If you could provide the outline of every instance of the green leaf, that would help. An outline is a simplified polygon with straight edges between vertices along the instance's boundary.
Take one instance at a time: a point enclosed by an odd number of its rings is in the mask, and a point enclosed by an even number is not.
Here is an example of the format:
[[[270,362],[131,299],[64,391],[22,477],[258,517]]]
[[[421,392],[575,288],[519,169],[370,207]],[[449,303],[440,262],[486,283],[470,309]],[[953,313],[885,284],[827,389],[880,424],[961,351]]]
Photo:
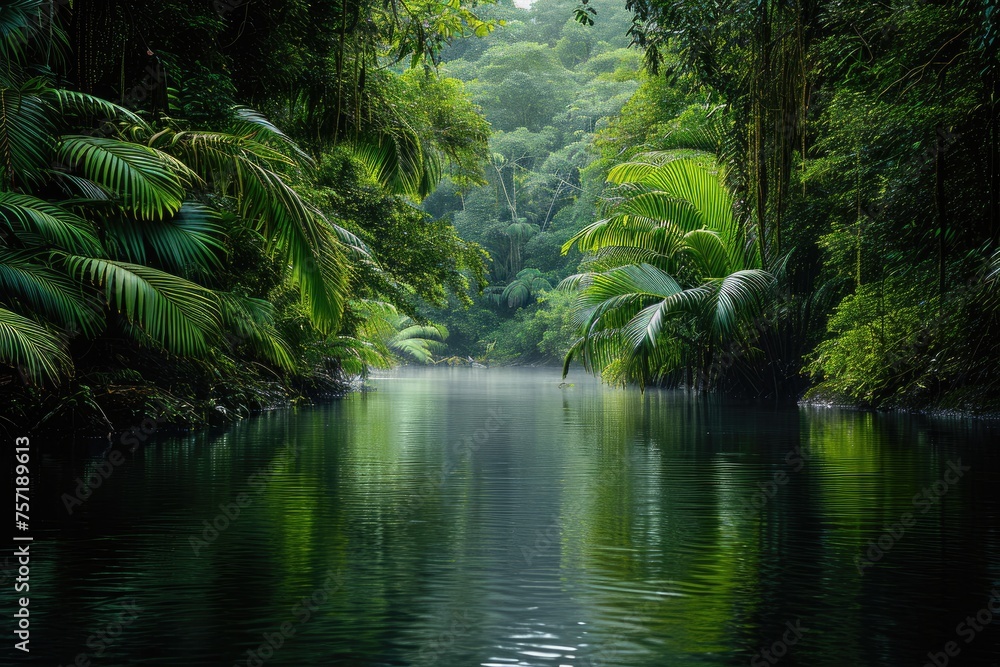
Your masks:
[[[288,343],[275,327],[275,310],[272,304],[266,301],[229,292],[214,292],[219,301],[222,325],[227,333],[226,338],[235,345],[245,345],[255,353],[280,369],[290,371],[295,370],[295,361]]]
[[[36,245],[47,244],[74,254],[83,254],[101,256],[104,252],[93,226],[90,222],[56,205],[31,196],[5,192],[0,194],[0,223],[6,225],[23,244]]]
[[[184,203],[175,216],[165,220],[134,220],[126,218],[108,218],[103,222],[109,246],[114,248],[119,259],[140,264],[155,264],[164,269],[180,275],[200,274],[222,267],[221,257],[225,251],[223,230],[218,213],[198,203],[189,201]]]
[[[16,88],[0,88],[0,187],[8,189],[19,186],[34,188],[41,185],[44,168],[50,164],[53,147],[52,134],[54,127],[50,118],[51,109],[38,93],[38,80],[31,80]]]
[[[48,329],[29,319],[4,308],[0,308],[0,362],[19,369],[27,381],[34,384],[48,383],[56,385],[71,371],[72,363],[66,350],[65,341]]]
[[[74,256],[66,257],[66,265],[70,274],[103,288],[108,304],[131,323],[137,326],[153,341],[168,351],[183,356],[197,356],[205,353],[208,348],[208,340],[218,336],[220,318],[217,300],[209,290],[182,278],[145,266],[124,262]]]
[[[36,313],[68,330],[79,330],[90,337],[98,332],[104,321],[100,306],[92,296],[85,293],[81,284],[55,268],[48,253],[33,251],[13,251],[0,248],[0,293],[7,305],[18,310]]]
[[[142,219],[160,219],[174,214],[181,208],[185,195],[185,186],[189,185],[193,175],[182,163],[152,148],[108,138],[71,135],[63,137],[58,152],[59,159],[77,169],[86,177],[121,199],[124,208]]]

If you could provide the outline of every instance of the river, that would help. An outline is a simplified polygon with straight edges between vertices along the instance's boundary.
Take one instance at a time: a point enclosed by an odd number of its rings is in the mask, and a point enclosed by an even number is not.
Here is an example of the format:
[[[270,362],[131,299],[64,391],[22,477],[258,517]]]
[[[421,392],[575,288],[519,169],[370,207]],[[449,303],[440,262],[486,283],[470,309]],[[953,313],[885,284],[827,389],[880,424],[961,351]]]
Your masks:
[[[101,452],[50,442],[32,495],[43,522],[34,537],[31,575],[32,663],[112,665],[202,666],[422,665],[447,667],[749,665],[918,666],[944,658],[951,666],[1000,664],[1000,602],[1000,517],[1000,463],[995,426],[977,421],[734,402],[667,391],[608,388],[577,372],[562,387],[555,369],[402,368],[369,381],[376,390],[315,407],[276,411],[237,424],[221,432],[153,438],[111,467]],[[103,470],[100,484],[81,500],[74,487]]]

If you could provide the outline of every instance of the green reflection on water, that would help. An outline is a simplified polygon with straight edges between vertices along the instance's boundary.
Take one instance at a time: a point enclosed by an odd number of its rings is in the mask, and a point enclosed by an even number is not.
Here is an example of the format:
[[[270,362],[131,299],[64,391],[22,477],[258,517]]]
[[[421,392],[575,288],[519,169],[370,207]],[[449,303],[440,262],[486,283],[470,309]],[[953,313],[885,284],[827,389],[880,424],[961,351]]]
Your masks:
[[[161,665],[232,664],[285,621],[297,630],[266,664],[513,664],[715,665],[746,664],[758,650],[780,638],[786,622],[800,619],[809,632],[781,664],[892,665],[917,661],[953,634],[952,617],[982,607],[980,598],[1000,576],[997,551],[996,457],[977,430],[911,417],[739,404],[675,393],[608,389],[581,379],[563,389],[552,371],[441,369],[403,372],[375,382],[378,391],[315,408],[269,414],[217,435],[165,440],[138,452],[72,518],[52,512],[51,579],[57,582],[47,603],[72,612],[72,623],[44,610],[60,660],[80,651],[102,605],[115,595],[135,595],[149,609],[108,656],[124,665],[153,654]],[[875,564],[860,573],[855,561],[870,540],[912,507],[912,495],[941,478],[949,460],[960,457],[974,468]],[[189,541],[244,492],[253,501],[196,555]],[[296,612],[333,572],[344,581],[303,620]],[[79,472],[72,462],[52,461],[52,496]],[[966,654],[983,658],[992,648],[983,640]]]

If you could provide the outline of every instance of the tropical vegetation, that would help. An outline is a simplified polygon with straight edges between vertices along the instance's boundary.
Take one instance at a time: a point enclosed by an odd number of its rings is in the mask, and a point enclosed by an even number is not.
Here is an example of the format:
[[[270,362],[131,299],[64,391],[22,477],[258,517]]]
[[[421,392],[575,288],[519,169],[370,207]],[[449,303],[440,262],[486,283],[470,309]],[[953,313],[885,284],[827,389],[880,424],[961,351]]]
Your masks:
[[[451,215],[459,229],[484,243],[494,258],[486,300],[471,318],[478,334],[454,341],[481,355],[520,361],[554,361],[551,345],[543,350],[533,319],[544,311],[550,334],[569,319],[580,327],[557,348],[567,367],[577,360],[609,381],[878,407],[941,408],[972,412],[997,409],[998,328],[996,255],[1000,231],[996,14],[981,3],[743,2],[628,0],[628,35],[644,56],[641,70],[623,56],[618,70],[595,70],[618,54],[609,44],[591,49],[583,62],[553,57],[570,43],[542,29],[548,10],[558,5],[570,17],[572,5],[538,0],[505,46],[524,53],[520,67],[495,50],[501,70],[492,70],[490,41],[472,70],[463,51],[455,70],[468,77],[496,131],[491,141],[495,213],[469,190]],[[541,146],[567,146],[554,107],[538,121],[509,119],[488,77],[495,71],[531,70],[540,84],[559,92],[557,61],[571,74],[587,71],[570,96],[601,80],[631,83],[619,107],[577,132],[576,162],[537,161]],[[508,285],[523,296],[517,271],[535,267],[573,299],[500,299]],[[576,6],[576,32],[586,23],[619,25],[616,5],[586,2]],[[531,207],[534,193],[553,193],[555,216],[546,205]],[[471,226],[495,218],[491,239]],[[430,212],[446,194],[444,187],[426,203]],[[544,254],[558,244],[563,255]]]
[[[988,3],[702,1],[535,0],[528,9],[500,2],[324,0],[117,3],[12,0],[0,8],[0,395],[8,403],[7,423],[42,428],[71,421],[78,429],[107,432],[152,412],[175,422],[200,425],[346,391],[374,366],[449,361],[581,365],[610,382],[881,407],[996,410],[1000,353],[1000,164],[996,14]]]
[[[181,1],[129,7],[17,0],[0,11],[0,230],[0,364],[9,369],[0,380],[10,422],[38,427],[72,418],[78,427],[113,431],[126,419],[141,415],[199,424],[344,390],[350,377],[405,356],[423,361],[445,335],[444,328],[414,322],[415,302],[442,303],[451,292],[464,299],[483,271],[483,252],[413,206],[435,186],[445,165],[471,183],[480,182],[488,127],[462,93],[461,84],[430,71],[399,73],[384,67],[384,62],[430,63],[445,40],[465,33],[487,35],[495,26],[455,3],[413,5],[400,17],[401,5],[353,6],[301,2],[271,3],[254,17],[281,12],[285,30],[319,11],[335,40],[295,45],[257,24],[234,43],[231,7]],[[291,76],[290,63],[320,66],[328,78]],[[243,68],[252,57],[272,68]]]

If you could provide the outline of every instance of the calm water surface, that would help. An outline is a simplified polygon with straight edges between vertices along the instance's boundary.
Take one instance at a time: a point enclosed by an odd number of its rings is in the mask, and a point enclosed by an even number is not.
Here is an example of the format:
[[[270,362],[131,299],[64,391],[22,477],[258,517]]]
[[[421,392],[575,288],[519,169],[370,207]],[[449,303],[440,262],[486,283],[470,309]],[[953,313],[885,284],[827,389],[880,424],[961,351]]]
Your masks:
[[[561,388],[556,370],[442,369],[394,371],[371,382],[378,390],[324,406],[266,414],[220,433],[158,439],[133,453],[69,516],[60,498],[101,463],[100,453],[50,442],[32,491],[45,519],[32,548],[32,661],[67,666],[84,653],[92,665],[277,666],[345,665],[510,666],[924,665],[951,640],[960,650],[949,665],[1000,665],[1000,598],[979,631],[957,624],[989,607],[991,590],[1000,586],[1000,459],[995,428],[983,423],[790,407],[754,406],[668,392],[608,389],[579,374]]]

